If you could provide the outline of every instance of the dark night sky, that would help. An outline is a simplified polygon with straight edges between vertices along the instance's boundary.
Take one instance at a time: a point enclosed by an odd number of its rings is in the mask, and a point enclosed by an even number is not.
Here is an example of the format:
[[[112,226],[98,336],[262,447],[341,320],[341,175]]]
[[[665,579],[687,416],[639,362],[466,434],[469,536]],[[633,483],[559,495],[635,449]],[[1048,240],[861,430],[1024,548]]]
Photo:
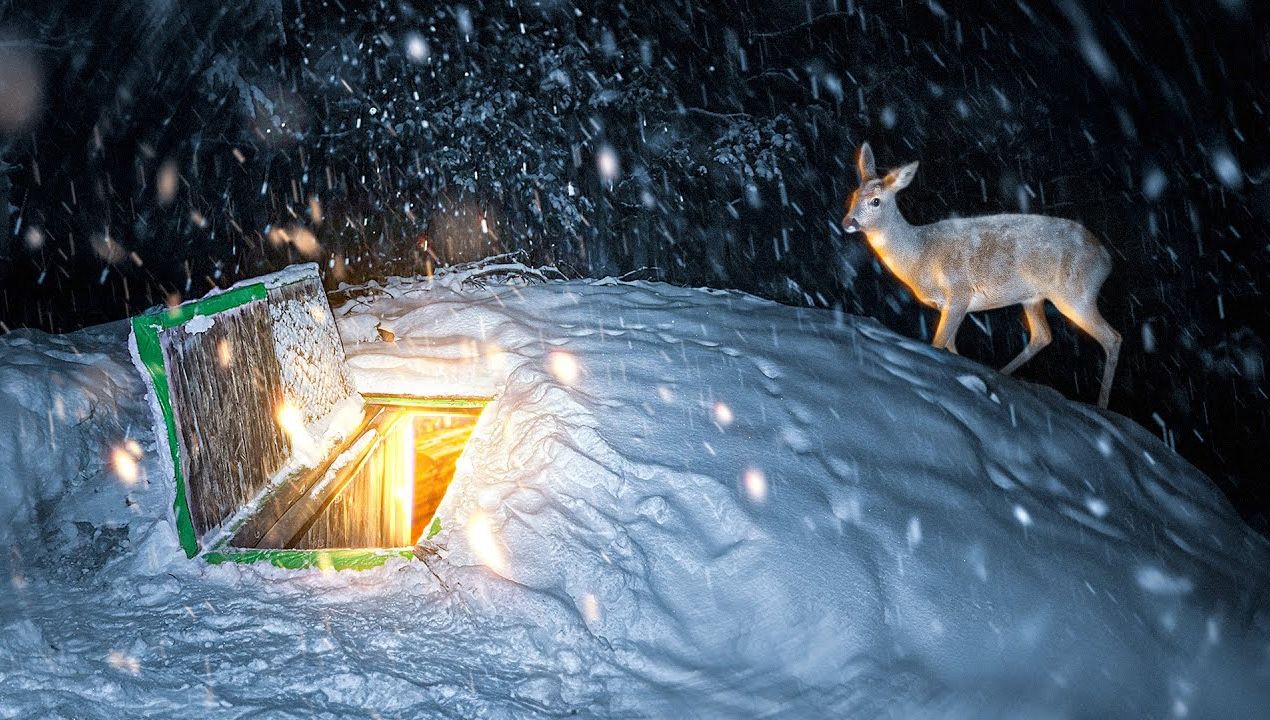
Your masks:
[[[859,240],[835,228],[854,180],[850,155],[867,138],[884,166],[921,159],[919,178],[900,198],[910,222],[1020,209],[1081,220],[1111,247],[1116,266],[1102,298],[1103,312],[1126,339],[1111,406],[1157,434],[1215,479],[1254,527],[1270,529],[1270,496],[1259,450],[1270,432],[1265,378],[1270,205],[1269,28],[1263,7],[1240,0],[1184,2],[834,2],[606,3],[598,15],[589,2],[422,4],[246,1],[230,11],[214,3],[0,2],[0,325],[62,331],[113,319],[304,259],[304,243],[281,242],[277,229],[312,231],[330,285],[513,249],[586,275],[646,268],[641,276],[747,290],[788,302],[845,308],[913,337],[930,332],[934,319],[873,263]],[[1094,399],[1102,352],[1055,317],[1056,342],[1019,373],[1086,402]],[[961,353],[1001,366],[1025,343],[1017,308],[986,313],[962,327]],[[621,160],[620,180],[601,178],[594,159],[607,151]]]

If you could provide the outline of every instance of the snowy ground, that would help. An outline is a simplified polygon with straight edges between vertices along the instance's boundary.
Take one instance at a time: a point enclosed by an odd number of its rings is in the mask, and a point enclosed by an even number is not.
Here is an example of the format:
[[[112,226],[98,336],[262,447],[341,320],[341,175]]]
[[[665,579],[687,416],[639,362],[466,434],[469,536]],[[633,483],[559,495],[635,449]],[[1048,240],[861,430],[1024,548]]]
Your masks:
[[[479,287],[399,281],[336,309],[355,381],[361,390],[494,392],[444,504],[436,558],[364,572],[288,572],[264,566],[210,566],[181,557],[170,521],[171,489],[161,480],[140,382],[129,363],[123,323],[61,337],[15,333],[0,342],[0,579],[0,717],[507,717],[571,715],[625,717],[1248,717],[1270,702],[1270,547],[1240,522],[1209,481],[1132,423],[890,333],[872,321],[777,305],[739,294],[603,281]],[[384,343],[377,324],[397,335]]]

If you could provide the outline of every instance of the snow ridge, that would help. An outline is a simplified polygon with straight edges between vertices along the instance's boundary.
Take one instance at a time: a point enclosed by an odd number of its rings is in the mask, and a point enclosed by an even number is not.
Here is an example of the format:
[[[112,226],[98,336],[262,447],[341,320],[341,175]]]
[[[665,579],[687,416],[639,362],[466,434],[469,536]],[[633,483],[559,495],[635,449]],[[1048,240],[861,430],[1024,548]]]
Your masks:
[[[744,294],[615,281],[455,284],[395,279],[361,291],[334,312],[357,390],[485,388],[495,396],[478,423],[440,512],[444,531],[421,549],[423,559],[361,573],[296,573],[258,566],[209,566],[179,560],[160,501],[146,494],[130,507],[129,540],[72,575],[25,556],[11,566],[15,592],[0,597],[0,708],[22,715],[58,712],[92,716],[105,700],[118,712],[226,717],[298,706],[323,715],[593,716],[1249,717],[1268,700],[1270,547],[1243,524],[1209,481],[1131,422],[887,332],[875,322],[767,302]],[[77,495],[51,493],[52,524],[102,511]],[[80,454],[85,481],[106,496],[121,481]],[[107,337],[95,346],[103,358],[123,357]],[[157,468],[149,436],[142,472]],[[142,423],[144,407],[133,401],[124,414]]]

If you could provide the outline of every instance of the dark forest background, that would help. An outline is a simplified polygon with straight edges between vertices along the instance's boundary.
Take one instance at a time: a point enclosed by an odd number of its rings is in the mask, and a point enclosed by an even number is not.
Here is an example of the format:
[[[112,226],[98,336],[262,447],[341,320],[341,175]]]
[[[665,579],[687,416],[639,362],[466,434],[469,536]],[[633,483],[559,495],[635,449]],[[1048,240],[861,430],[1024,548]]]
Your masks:
[[[1270,25],[1264,9],[1241,0],[907,2],[536,2],[505,0],[459,4],[289,0],[194,3],[137,0],[0,2],[0,332],[26,327],[58,332],[119,318],[303,259],[319,260],[331,286],[518,250],[577,275],[622,274],[683,284],[738,288],[786,302],[866,314],[909,336],[929,336],[933,321],[839,224],[844,196],[853,188],[852,150],[867,138],[884,166],[921,159],[919,178],[900,200],[910,222],[1003,211],[1039,212],[1078,219],[1107,241],[1117,262],[1101,306],[1126,339],[1112,402],[1213,477],[1255,528],[1270,530],[1270,493],[1261,453],[1270,435],[1266,374],[1267,284],[1270,280]],[[1092,402],[1102,358],[1097,345],[1056,319],[1054,343],[1019,374]],[[962,330],[962,353],[999,367],[1025,344],[1018,310],[980,314]]]

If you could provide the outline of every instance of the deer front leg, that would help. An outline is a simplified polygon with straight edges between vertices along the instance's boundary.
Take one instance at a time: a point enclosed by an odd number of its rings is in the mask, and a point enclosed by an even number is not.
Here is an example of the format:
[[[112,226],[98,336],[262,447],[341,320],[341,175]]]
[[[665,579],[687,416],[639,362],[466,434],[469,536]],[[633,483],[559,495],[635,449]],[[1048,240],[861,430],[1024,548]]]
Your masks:
[[[932,344],[935,348],[951,348],[955,353],[955,337],[960,325],[963,321],[969,306],[968,301],[957,298],[949,298],[941,307],[941,312],[939,321]]]

